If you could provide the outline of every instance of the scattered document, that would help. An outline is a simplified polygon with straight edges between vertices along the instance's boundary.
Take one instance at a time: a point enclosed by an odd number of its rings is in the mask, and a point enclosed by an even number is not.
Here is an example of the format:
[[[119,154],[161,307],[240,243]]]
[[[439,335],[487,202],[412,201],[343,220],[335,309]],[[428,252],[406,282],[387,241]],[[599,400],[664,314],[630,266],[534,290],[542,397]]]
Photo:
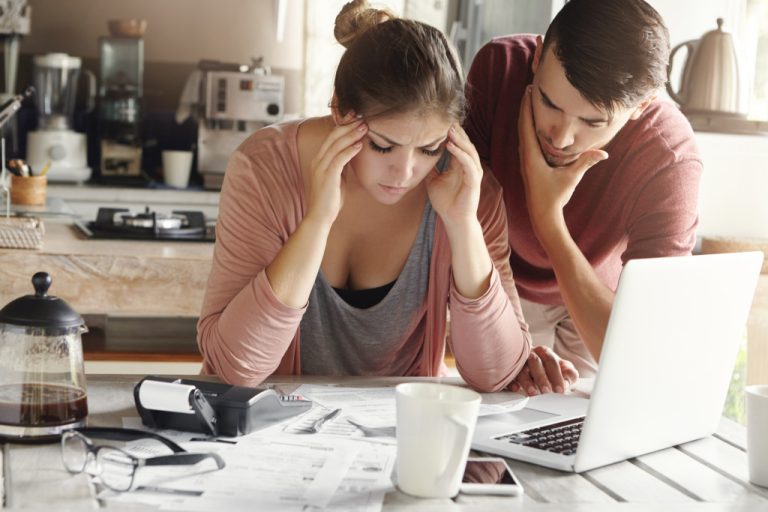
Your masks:
[[[342,408],[341,418],[348,417],[361,424],[372,427],[396,426],[395,387],[365,388],[345,387],[303,384],[295,392],[304,396],[330,410],[337,408]],[[479,416],[484,416],[512,412],[524,408],[528,401],[528,397],[512,392],[493,393],[481,394],[483,401],[480,408]]]
[[[243,510],[330,510],[342,512],[375,512],[381,509],[384,494],[394,489],[391,479],[396,453],[396,447],[336,439],[328,436],[305,436],[271,433],[266,435],[253,434],[242,438],[236,446],[225,446],[217,451],[226,461],[225,469],[177,477],[169,475],[169,468],[153,478],[148,468],[141,468],[138,473],[145,472],[139,483],[139,490],[126,493],[106,492],[99,496],[107,500],[152,504],[163,510],[226,510],[232,512]]]
[[[362,388],[304,384],[294,391],[316,403],[310,411],[245,436],[234,438],[212,438],[196,433],[162,430],[157,432],[173,440],[191,452],[216,452],[225,460],[226,468],[216,471],[209,468],[143,467],[137,473],[135,490],[126,493],[102,492],[99,497],[107,501],[146,504],[162,510],[206,511],[211,510],[242,511],[297,511],[380,512],[385,494],[394,490],[391,478],[396,456],[395,422],[395,387]],[[524,408],[529,398],[510,392],[483,394],[480,416],[508,412]],[[131,450],[138,456],[146,457],[161,454],[153,443],[141,440],[130,443]],[[308,426],[335,409],[341,409],[341,413],[325,422],[314,435],[306,433]],[[123,418],[123,427],[145,429],[139,418]],[[377,429],[387,435],[371,434]]]

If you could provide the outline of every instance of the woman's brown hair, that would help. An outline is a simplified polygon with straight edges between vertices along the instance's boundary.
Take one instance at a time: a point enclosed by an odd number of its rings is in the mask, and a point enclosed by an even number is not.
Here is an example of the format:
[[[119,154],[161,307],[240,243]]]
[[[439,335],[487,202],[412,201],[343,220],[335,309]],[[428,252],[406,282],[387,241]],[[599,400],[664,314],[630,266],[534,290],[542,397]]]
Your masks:
[[[334,36],[347,49],[339,62],[334,82],[336,105],[342,115],[352,111],[365,117],[412,112],[423,114],[437,114],[459,120],[463,119],[466,107],[463,73],[454,50],[443,34],[436,28],[416,21],[397,18],[389,11],[370,8],[365,0],[356,0],[346,4],[336,18]]]

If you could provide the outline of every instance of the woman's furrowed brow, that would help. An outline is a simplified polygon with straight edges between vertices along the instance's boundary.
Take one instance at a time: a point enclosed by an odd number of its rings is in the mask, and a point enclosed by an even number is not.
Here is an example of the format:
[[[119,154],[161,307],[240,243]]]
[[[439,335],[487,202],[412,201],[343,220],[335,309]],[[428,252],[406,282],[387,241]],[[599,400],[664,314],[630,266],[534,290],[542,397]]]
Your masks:
[[[375,131],[369,128],[368,132],[373,134],[379,137],[388,143],[394,146],[402,146],[406,144],[395,141],[385,135]],[[440,143],[447,139],[447,135],[440,137],[429,143],[423,145],[420,147],[430,147]]]

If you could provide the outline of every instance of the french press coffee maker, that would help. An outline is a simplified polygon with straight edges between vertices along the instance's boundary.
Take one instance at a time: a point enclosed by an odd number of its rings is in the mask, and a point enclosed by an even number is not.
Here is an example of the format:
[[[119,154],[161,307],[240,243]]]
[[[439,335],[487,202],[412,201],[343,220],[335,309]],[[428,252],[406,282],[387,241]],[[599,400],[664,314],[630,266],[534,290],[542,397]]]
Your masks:
[[[54,439],[65,430],[84,426],[88,410],[81,334],[88,331],[82,318],[63,300],[47,294],[52,279],[46,272],[38,272],[32,278],[35,294],[17,298],[0,310],[0,437],[10,440],[43,440],[47,437]]]

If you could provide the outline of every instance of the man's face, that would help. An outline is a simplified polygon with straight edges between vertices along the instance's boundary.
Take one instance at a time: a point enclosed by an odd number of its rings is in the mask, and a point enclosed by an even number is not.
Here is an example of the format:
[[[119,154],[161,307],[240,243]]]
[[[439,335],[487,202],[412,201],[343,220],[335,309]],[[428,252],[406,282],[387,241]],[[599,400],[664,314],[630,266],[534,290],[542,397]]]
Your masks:
[[[532,97],[533,117],[537,138],[543,155],[550,166],[557,167],[565,166],[575,161],[585,151],[591,149],[601,149],[608,144],[629,119],[638,117],[647,104],[632,108],[617,107],[611,116],[585,99],[581,94],[567,79],[564,68],[555,54],[551,44],[545,51],[540,42],[537,51],[538,59],[534,60],[534,75]]]

